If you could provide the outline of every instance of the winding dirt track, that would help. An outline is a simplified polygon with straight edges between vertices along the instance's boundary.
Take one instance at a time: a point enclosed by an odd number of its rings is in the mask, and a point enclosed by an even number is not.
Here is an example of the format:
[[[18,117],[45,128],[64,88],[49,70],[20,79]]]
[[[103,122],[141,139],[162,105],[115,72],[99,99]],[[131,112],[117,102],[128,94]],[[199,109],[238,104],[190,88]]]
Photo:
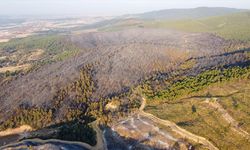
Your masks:
[[[221,114],[225,121],[226,120],[231,126],[231,128],[239,134],[247,138],[250,138],[250,137],[249,133],[238,126],[240,124],[223,108],[218,102],[216,97],[214,101],[210,101],[208,98],[205,102],[205,103],[210,104],[208,105],[214,108],[220,113],[221,113]]]
[[[97,135],[97,144],[93,147],[90,149],[97,150],[107,150],[107,145],[104,135],[102,131],[98,126],[98,123],[95,122],[93,125],[93,127],[97,134],[96,137]]]
[[[155,122],[169,127],[175,132],[186,138],[198,143],[199,143],[207,147],[208,149],[213,150],[219,150],[218,148],[214,146],[211,142],[209,142],[206,138],[198,136],[182,128],[181,128],[174,123],[170,121],[166,120],[163,120],[149,113],[147,113],[143,111],[146,105],[146,99],[144,98],[142,98],[142,104],[140,108],[138,109],[140,110],[139,114],[150,119]]]
[[[17,145],[22,144],[22,143],[27,141],[30,142],[38,143],[38,145],[41,145],[51,143],[55,143],[57,142],[62,143],[66,145],[71,144],[78,145],[86,149],[93,150],[107,150],[107,146],[105,141],[104,136],[102,132],[98,126],[98,121],[96,121],[92,123],[92,125],[97,134],[96,133],[97,139],[97,144],[94,146],[92,146],[86,143],[80,142],[76,142],[68,141],[53,139],[46,140],[34,139],[24,140],[20,142],[8,145],[1,147],[0,148],[1,149],[7,149],[13,147],[17,147],[14,145]]]

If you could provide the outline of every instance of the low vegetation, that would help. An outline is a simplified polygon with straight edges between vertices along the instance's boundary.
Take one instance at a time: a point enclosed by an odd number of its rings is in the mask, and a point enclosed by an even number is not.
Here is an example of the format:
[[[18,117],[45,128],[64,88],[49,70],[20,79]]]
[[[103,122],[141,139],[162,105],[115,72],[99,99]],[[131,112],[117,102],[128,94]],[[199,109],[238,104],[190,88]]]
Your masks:
[[[250,80],[250,67],[233,67],[248,65],[247,55],[250,53],[246,50],[235,51],[241,48],[250,38],[247,34],[242,35],[247,28],[248,22],[237,21],[238,17],[246,18],[249,13],[240,13],[230,16],[224,16],[224,20],[217,17],[205,19],[164,22],[155,22],[149,25],[131,19],[129,24],[121,24],[117,29],[136,26],[142,29],[105,33],[99,33],[73,36],[68,39],[63,36],[36,36],[13,40],[7,43],[0,44],[1,63],[0,70],[8,66],[18,66],[17,64],[31,64],[32,68],[27,76],[22,70],[6,71],[0,75],[0,79],[23,74],[2,84],[0,96],[4,103],[0,115],[0,130],[28,125],[35,129],[55,129],[57,134],[46,137],[38,137],[44,139],[55,138],[64,140],[81,141],[94,145],[96,141],[96,133],[92,127],[94,120],[104,126],[109,125],[135,111],[140,105],[140,101],[143,95],[148,99],[147,111],[163,119],[168,119],[191,132],[205,137],[218,147],[223,149],[236,148],[242,143],[250,143],[245,138],[231,130],[231,125],[226,122],[216,110],[209,108],[203,102],[205,97],[211,97],[211,93],[207,92],[200,94],[202,98],[198,100],[189,98],[213,85],[226,83],[237,80]],[[248,102],[241,93],[230,98],[230,100],[221,98],[220,104],[229,111],[232,116],[237,120],[242,128],[249,131]],[[226,39],[233,39],[228,41],[211,34],[194,34],[185,32],[149,29],[144,31],[143,27],[157,27],[175,29],[193,32],[205,32],[214,33]],[[25,60],[21,63],[18,59],[12,59],[14,55],[27,56],[38,49],[42,49],[41,55]],[[89,52],[79,54],[85,43],[89,48]],[[229,47],[236,53],[227,53]],[[239,29],[234,28],[236,24],[243,27]],[[65,60],[72,56],[77,56],[71,59]],[[2,111],[10,109],[7,113]],[[39,67],[46,64],[43,68]],[[13,106],[8,105],[13,103]]]
[[[13,111],[12,115],[4,121],[0,123],[0,130],[4,130],[10,128],[14,128],[18,127],[22,125],[30,125],[33,129],[52,128],[56,128],[58,131],[58,133],[52,137],[55,138],[64,140],[79,141],[83,141],[95,146],[96,141],[95,138],[96,134],[90,124],[94,121],[98,119],[99,123],[105,125],[111,123],[111,118],[115,116],[120,117],[124,116],[128,112],[129,108],[133,109],[138,106],[128,102],[120,103],[120,107],[117,108],[116,113],[112,110],[105,109],[106,103],[119,100],[128,94],[120,95],[120,97],[106,98],[95,98],[91,96],[96,89],[96,85],[93,78],[94,72],[92,65],[86,65],[81,69],[79,79],[68,85],[62,88],[57,93],[54,97],[52,105],[36,106],[31,106],[28,104],[23,104]],[[44,139],[51,138],[50,135],[47,137],[38,137]],[[5,114],[1,114],[2,116]]]
[[[249,117],[247,117],[249,103],[247,99],[249,97],[248,90],[243,90],[248,88],[250,76],[250,68],[249,67],[236,67],[220,70],[212,70],[206,71],[196,76],[190,77],[178,78],[178,80],[168,84],[168,86],[164,90],[160,89],[154,89],[154,86],[151,86],[149,81],[145,85],[141,87],[143,93],[148,99],[148,105],[145,110],[146,111],[162,119],[173,121],[179,126],[197,135],[203,136],[212,142],[217,147],[221,149],[239,149],[237,148],[245,149],[250,146],[249,143],[249,139],[243,136],[232,129],[232,125],[223,118],[221,113],[214,108],[210,107],[204,102],[214,97],[219,98],[218,102],[239,122],[239,126],[249,132]]]
[[[215,97],[217,98],[217,102],[229,113],[232,118],[238,122],[238,126],[249,133],[250,133],[250,127],[249,106],[249,102],[250,94],[249,96],[250,83],[250,79],[246,80],[242,79],[244,80],[238,80],[219,84],[213,85],[195,94],[198,95],[206,95],[208,92],[211,97]]]
[[[156,105],[150,102],[146,110],[148,112],[160,118],[165,120],[169,120],[175,122],[179,126],[195,134],[203,137],[211,141],[214,145],[220,149],[238,149],[240,146],[243,150],[249,147],[249,143],[248,139],[231,129],[231,125],[222,118],[221,114],[214,109],[212,109],[205,103],[201,103],[205,101],[205,98],[197,99],[193,99],[192,98],[188,99],[175,101],[175,103],[169,103],[166,101],[160,104]]]
[[[4,57],[1,57],[0,62],[1,62],[0,69],[0,75],[4,76],[7,71],[12,72],[16,71],[20,73],[25,73],[27,70],[22,69],[22,66],[29,65],[29,71],[36,69],[42,66],[42,65],[58,61],[61,61],[77,54],[81,50],[71,43],[65,40],[65,36],[55,35],[47,35],[45,36],[33,36],[20,39],[14,39],[9,42],[5,43],[0,43],[0,54]]]
[[[58,138],[67,140],[80,141],[84,140],[89,139],[90,144],[95,144],[95,140],[93,140],[95,133],[91,127],[88,124],[94,120],[100,113],[101,115],[104,110],[99,106],[103,105],[103,101],[93,102],[91,100],[91,96],[95,88],[94,83],[92,79],[92,73],[91,66],[86,66],[81,70],[79,79],[59,91],[54,97],[53,104],[50,106],[45,106],[41,107],[31,106],[28,104],[23,104],[18,107],[13,113],[10,118],[1,123],[1,130],[18,127],[22,125],[29,125],[33,127],[31,128],[39,129],[58,124],[63,124],[60,128]],[[84,132],[89,133],[84,135],[88,137],[80,136]],[[81,126],[81,128],[77,127]],[[70,132],[71,134],[67,134]]]
[[[0,68],[0,74],[3,73],[1,74],[6,74],[16,72],[22,71],[26,71],[32,66],[29,64],[23,64],[25,65],[12,66],[4,67]]]
[[[249,28],[250,24],[250,20],[249,18],[250,12],[242,12],[240,13],[232,14],[224,16],[212,17],[211,17],[204,19],[183,20],[175,21],[156,21],[154,22],[150,21],[145,23],[145,27],[148,27],[167,28],[185,31],[196,32],[205,32],[214,33],[226,39],[230,39],[246,41],[250,41],[250,32]]]
[[[222,82],[227,81],[231,79],[243,78],[249,78],[250,74],[250,67],[240,68],[242,67],[232,67],[234,68],[230,68],[221,70],[212,70],[206,71],[196,76],[192,77],[188,77],[172,83],[165,89],[157,91],[155,91],[151,89],[149,84],[146,84],[142,86],[144,94],[146,95],[148,99],[155,99],[159,100],[166,99],[169,101],[174,100],[181,97],[198,91],[214,83]]]

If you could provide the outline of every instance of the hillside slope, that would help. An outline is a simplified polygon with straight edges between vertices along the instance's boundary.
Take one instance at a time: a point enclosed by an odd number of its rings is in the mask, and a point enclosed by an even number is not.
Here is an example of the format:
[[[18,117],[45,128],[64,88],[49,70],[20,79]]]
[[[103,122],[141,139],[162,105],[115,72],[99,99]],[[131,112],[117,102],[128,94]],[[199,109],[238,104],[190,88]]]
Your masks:
[[[228,43],[222,39],[208,34],[194,34],[179,32],[164,30],[149,30],[138,29],[134,30],[131,30],[107,33],[101,33],[85,34],[67,37],[69,41],[82,50],[75,56],[65,60],[46,65],[39,69],[1,86],[0,99],[3,105],[0,107],[2,108],[21,104],[26,101],[35,105],[49,102],[60,88],[68,83],[73,81],[77,78],[81,66],[90,64],[94,64],[95,75],[94,76],[98,88],[95,92],[96,97],[103,96],[107,96],[124,90],[138,82],[142,78],[154,72],[164,72],[176,69],[179,64],[192,57],[201,57],[205,55],[210,55],[223,54]]]
[[[249,30],[250,22],[250,12],[243,12],[241,13],[237,13],[223,16],[215,17],[211,17],[203,19],[191,19],[187,20],[171,21],[167,21],[161,20],[162,21],[149,22],[145,23],[146,28],[147,27],[160,28],[165,28],[179,30],[193,32],[207,32],[216,34],[226,39],[232,39],[246,41],[250,41],[250,28]]]
[[[155,18],[159,16],[160,20],[142,19],[121,17],[111,21],[99,22],[91,27],[103,29],[103,31],[88,32],[74,31],[70,34],[57,36],[51,35],[33,36],[0,44],[0,131],[25,125],[31,126],[34,131],[22,134],[23,138],[59,139],[69,141],[85,142],[92,146],[96,145],[102,134],[106,137],[103,139],[104,145],[111,149],[151,148],[155,149],[160,148],[189,149],[193,147],[200,150],[207,146],[222,149],[236,149],[241,146],[243,150],[249,147],[249,95],[250,52],[249,37],[249,12],[233,13],[240,10],[219,8],[198,8],[190,10],[177,10],[181,13],[163,15],[169,12],[160,11],[147,16]],[[173,21],[170,17],[181,18],[183,20]],[[99,124],[104,133],[99,130],[95,130]],[[28,147],[30,142],[21,142]],[[6,143],[6,136],[0,143]],[[146,109],[143,109],[145,105],[145,98],[147,102]],[[15,142],[16,138],[7,142]],[[139,109],[142,100],[144,101]],[[222,14],[226,16],[216,16]],[[30,65],[26,69],[25,65]]]
[[[249,119],[249,110],[247,109],[249,105],[249,79],[235,79],[235,80],[223,82],[214,84],[200,91],[189,94],[183,95],[182,98],[177,98],[173,100],[164,99],[160,101],[148,100],[148,106],[146,109],[147,112],[157,116],[162,119],[174,121],[178,126],[187,130],[197,135],[199,135],[208,139],[217,147],[220,149],[247,149],[249,146],[249,126],[250,128]]]
[[[206,7],[198,7],[200,8],[188,9],[170,9],[157,11],[149,12],[141,14],[136,15],[134,15],[140,19],[153,20],[172,20],[191,19],[195,19],[207,17],[216,16],[220,16],[238,12],[245,11],[241,9],[228,8],[218,7],[210,7],[212,8]]]

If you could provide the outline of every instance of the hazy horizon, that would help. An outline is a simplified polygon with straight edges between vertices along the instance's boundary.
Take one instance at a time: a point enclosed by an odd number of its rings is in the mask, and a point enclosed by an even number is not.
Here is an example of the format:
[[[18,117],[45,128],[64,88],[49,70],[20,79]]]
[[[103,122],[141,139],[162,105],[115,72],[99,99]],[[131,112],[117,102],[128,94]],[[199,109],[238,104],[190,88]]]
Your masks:
[[[250,1],[244,0],[234,1],[236,0],[192,0],[188,1],[182,0],[169,1],[159,0],[129,0],[104,0],[106,1],[98,0],[73,0],[71,1],[65,0],[9,0],[1,2],[0,9],[0,15],[5,16],[19,16],[17,17],[26,16],[79,16],[115,16],[127,14],[141,13],[151,11],[166,9],[188,8],[205,7],[226,7],[244,9],[250,9]]]

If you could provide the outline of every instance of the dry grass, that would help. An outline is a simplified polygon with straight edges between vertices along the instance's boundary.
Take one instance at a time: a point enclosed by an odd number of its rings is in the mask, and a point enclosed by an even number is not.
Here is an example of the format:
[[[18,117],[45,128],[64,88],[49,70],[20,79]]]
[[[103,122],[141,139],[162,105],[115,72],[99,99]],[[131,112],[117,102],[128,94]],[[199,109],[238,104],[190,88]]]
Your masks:
[[[234,119],[241,124],[241,128],[249,132],[250,126],[249,107],[250,103],[248,90],[250,85],[250,80],[237,80],[229,82],[220,84],[216,84],[205,89],[193,95],[188,95],[187,98],[179,100],[169,103],[166,101],[161,103],[161,105],[157,105],[149,102],[150,107],[147,107],[147,112],[151,113],[163,119],[171,120],[176,123],[183,128],[184,128],[191,132],[204,137],[212,141],[215,145],[221,149],[238,149],[240,146],[240,149],[245,149],[249,146],[249,142],[246,137],[236,131],[228,121],[224,118],[222,113],[216,109],[211,107],[207,104],[203,103],[208,95],[215,97],[219,97],[218,101],[222,106],[228,113]],[[194,105],[196,109],[195,113],[192,109]],[[237,103],[237,107],[233,106]],[[245,98],[243,97],[245,94]]]
[[[9,129],[8,129],[0,132],[0,137],[5,136],[16,134],[20,134],[28,131],[32,131],[33,130],[32,127],[31,127],[28,125],[23,125],[17,128]]]
[[[32,53],[27,57],[27,61],[37,60],[38,59],[43,55],[44,51],[45,50],[39,49],[35,50],[34,52],[30,52]]]
[[[8,71],[11,72],[19,71],[23,70],[21,71],[26,71],[31,68],[31,64],[25,64],[21,65],[13,66],[4,67],[0,68],[0,73],[4,73]]]
[[[10,40],[8,39],[0,39],[0,43],[8,42]]]
[[[112,110],[111,111],[113,110],[117,110],[120,106],[120,101],[116,100],[110,102],[104,107],[108,110]]]
[[[3,104],[0,108],[7,108],[11,105],[17,105],[27,100],[31,101],[35,104],[49,103],[52,99],[59,87],[62,87],[75,80],[78,76],[80,67],[87,64],[91,64],[95,63],[95,67],[96,73],[94,77],[97,82],[98,89],[95,92],[95,97],[101,97],[120,92],[138,83],[138,81],[151,74],[157,71],[163,72],[167,72],[176,68],[178,64],[184,61],[189,57],[193,56],[210,55],[223,52],[223,46],[226,41],[220,38],[207,34],[193,34],[173,31],[152,29],[152,30],[137,29],[139,30],[130,30],[115,32],[85,33],[81,35],[74,35],[68,39],[73,44],[82,49],[77,55],[52,64],[44,66],[38,70],[23,76],[5,85],[0,87],[0,99]],[[184,36],[190,40],[186,44],[184,39],[181,38]],[[191,53],[184,53],[189,49]],[[14,60],[18,61],[19,55]]]
[[[250,93],[249,95],[250,89],[250,80],[236,80],[238,81],[231,82],[227,84],[226,83],[219,85],[215,86],[211,86],[207,89],[201,92],[201,94],[204,93],[208,93],[208,92],[212,95],[216,96],[221,96],[218,101],[227,112],[238,122],[239,122],[240,126],[249,133],[250,133],[250,118],[249,113],[250,113],[249,109],[250,103]]]

